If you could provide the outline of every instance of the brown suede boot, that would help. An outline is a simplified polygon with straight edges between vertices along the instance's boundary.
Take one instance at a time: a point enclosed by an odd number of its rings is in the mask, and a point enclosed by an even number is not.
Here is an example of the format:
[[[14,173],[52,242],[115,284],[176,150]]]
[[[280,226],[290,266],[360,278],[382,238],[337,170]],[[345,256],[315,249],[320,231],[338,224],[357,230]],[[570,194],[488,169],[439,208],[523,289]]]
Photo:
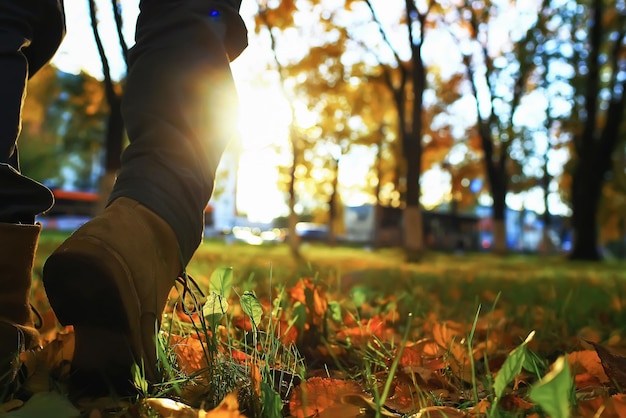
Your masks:
[[[131,367],[134,362],[145,368],[145,377],[154,384],[158,379],[157,360],[155,340],[169,292],[182,269],[179,248],[175,234],[165,221],[137,201],[123,197],[117,199],[98,216],[81,227],[71,236],[49,257],[44,266],[43,279],[50,303],[62,325],[74,325],[76,344],[71,369],[90,382],[97,375],[118,390],[124,390],[131,376]]]
[[[19,356],[22,352],[36,347],[39,343],[39,334],[34,326],[30,304],[31,275],[34,258],[41,229],[41,225],[12,224],[0,223],[0,395],[5,395],[5,389],[11,387],[20,367]]]

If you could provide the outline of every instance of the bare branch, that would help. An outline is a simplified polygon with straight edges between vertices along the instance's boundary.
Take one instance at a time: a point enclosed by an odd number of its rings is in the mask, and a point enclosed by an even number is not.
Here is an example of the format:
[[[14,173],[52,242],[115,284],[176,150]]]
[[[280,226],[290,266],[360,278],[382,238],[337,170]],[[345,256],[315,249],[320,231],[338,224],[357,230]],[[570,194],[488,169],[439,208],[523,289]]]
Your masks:
[[[373,20],[377,25],[380,33],[385,43],[389,48],[394,56],[398,64],[398,66],[402,66],[402,61],[398,53],[391,43],[373,7],[370,0],[364,0],[368,7],[372,15]]]
[[[121,13],[121,4],[120,0],[111,0],[112,10],[113,8],[113,14],[116,26],[116,29],[120,46],[125,63],[128,65],[128,46],[125,39],[123,35],[123,21]]]

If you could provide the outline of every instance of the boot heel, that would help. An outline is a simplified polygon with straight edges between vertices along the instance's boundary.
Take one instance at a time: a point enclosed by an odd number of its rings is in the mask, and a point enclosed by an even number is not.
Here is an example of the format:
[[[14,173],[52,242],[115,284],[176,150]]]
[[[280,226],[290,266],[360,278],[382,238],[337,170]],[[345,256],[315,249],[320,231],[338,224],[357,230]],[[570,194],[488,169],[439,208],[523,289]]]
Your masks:
[[[72,325],[77,329],[76,340],[85,340],[77,355],[84,358],[89,357],[90,347],[99,344],[112,350],[120,349],[103,338],[80,328],[104,330],[125,338],[111,337],[122,345],[125,352],[129,343],[134,358],[143,363],[147,382],[158,383],[161,377],[159,372],[155,336],[160,326],[161,317],[171,289],[182,270],[181,258],[176,235],[166,221],[136,201],[122,197],[116,199],[100,214],[75,231],[47,260],[43,269],[43,281],[50,303],[61,323],[65,325]],[[98,367],[100,360],[76,360],[74,369],[94,364]],[[129,366],[126,370],[126,380],[132,380],[131,370]],[[122,361],[124,367],[132,365],[132,361]],[[103,352],[104,359],[110,358]],[[112,363],[118,362],[113,358]]]
[[[106,395],[111,393],[128,394],[134,391],[131,372],[132,365],[137,362],[132,352],[132,347],[128,334],[104,328],[96,328],[88,326],[75,326],[74,329],[76,342],[70,376],[70,384],[74,391],[92,395],[97,394]]]

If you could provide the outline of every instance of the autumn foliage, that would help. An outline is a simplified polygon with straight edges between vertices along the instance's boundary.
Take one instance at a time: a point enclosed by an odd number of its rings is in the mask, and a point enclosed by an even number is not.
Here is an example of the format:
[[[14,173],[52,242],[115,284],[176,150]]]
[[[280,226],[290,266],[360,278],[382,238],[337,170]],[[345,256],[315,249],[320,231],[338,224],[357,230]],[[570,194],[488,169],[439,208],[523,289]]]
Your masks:
[[[140,400],[117,406],[132,416],[145,416],[149,413],[165,417],[246,417],[267,416],[315,417],[400,416],[422,417],[539,416],[617,417],[626,415],[626,358],[621,350],[621,338],[602,338],[602,332],[591,327],[584,327],[562,347],[571,347],[565,351],[540,335],[547,332],[551,313],[541,306],[532,307],[531,314],[518,307],[531,329],[521,326],[509,307],[498,306],[498,295],[482,295],[495,301],[489,310],[479,305],[474,316],[464,320],[447,317],[433,309],[421,315],[406,314],[398,305],[399,290],[390,295],[369,289],[363,279],[356,281],[349,278],[337,288],[316,277],[304,277],[287,286],[279,286],[266,296],[258,296],[252,291],[236,292],[231,269],[219,269],[210,277],[209,294],[194,301],[181,299],[181,288],[172,291],[160,337],[165,382],[144,393]],[[51,393],[67,375],[74,344],[72,328],[57,330],[53,313],[44,313],[43,336],[49,341],[41,351],[27,353],[23,356],[29,375],[24,387],[31,393]],[[6,402],[1,408],[19,411],[29,407],[29,402],[43,402],[44,397],[34,397],[27,403]],[[83,412],[106,410],[101,403],[83,400],[77,406]],[[463,293],[449,292],[449,300],[462,299]]]

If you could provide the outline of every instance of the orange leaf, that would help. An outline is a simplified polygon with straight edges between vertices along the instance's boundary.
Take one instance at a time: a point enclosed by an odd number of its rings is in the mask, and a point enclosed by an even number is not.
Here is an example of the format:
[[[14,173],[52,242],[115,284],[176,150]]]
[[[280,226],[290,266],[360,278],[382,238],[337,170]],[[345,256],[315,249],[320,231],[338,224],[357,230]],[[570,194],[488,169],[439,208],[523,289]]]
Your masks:
[[[596,351],[590,350],[585,350],[571,353],[567,355],[571,370],[575,377],[576,387],[581,388],[589,386],[597,386],[603,383],[610,382],[602,366],[601,361]]]
[[[626,389],[626,357],[614,353],[610,350],[592,341],[588,341],[595,349],[600,359],[602,367],[609,378],[620,390]]]
[[[399,366],[403,367],[414,367],[422,365],[422,354],[423,352],[419,346],[405,346],[402,352],[402,355],[399,362]]]
[[[280,326],[275,328],[276,333],[281,342],[288,347],[296,343],[298,336],[298,330],[296,326],[289,326],[288,322],[281,319],[280,322]]]
[[[290,411],[291,415],[297,418],[316,416],[326,410],[341,403],[343,396],[364,393],[356,382],[337,379],[314,377],[304,382],[294,390],[290,400]]]
[[[608,398],[602,397],[598,397],[590,399],[582,400],[578,402],[578,411],[581,417],[618,418],[626,416],[626,395],[622,394],[617,394]]]
[[[171,346],[177,357],[178,363],[181,369],[185,373],[190,374],[201,369],[208,367],[208,364],[203,347],[202,342],[194,338],[188,337],[181,337],[173,334],[170,336]]]
[[[447,349],[453,341],[459,341],[464,338],[464,327],[462,324],[452,321],[446,321],[442,323],[435,323],[432,330],[434,341],[442,347]]]
[[[198,418],[200,412],[185,404],[166,398],[148,398],[141,401],[150,408],[148,409],[156,410],[160,416],[171,418]]]
[[[212,410],[201,416],[205,418],[244,418],[246,417],[239,412],[239,405],[236,393],[229,393],[216,408]]]

